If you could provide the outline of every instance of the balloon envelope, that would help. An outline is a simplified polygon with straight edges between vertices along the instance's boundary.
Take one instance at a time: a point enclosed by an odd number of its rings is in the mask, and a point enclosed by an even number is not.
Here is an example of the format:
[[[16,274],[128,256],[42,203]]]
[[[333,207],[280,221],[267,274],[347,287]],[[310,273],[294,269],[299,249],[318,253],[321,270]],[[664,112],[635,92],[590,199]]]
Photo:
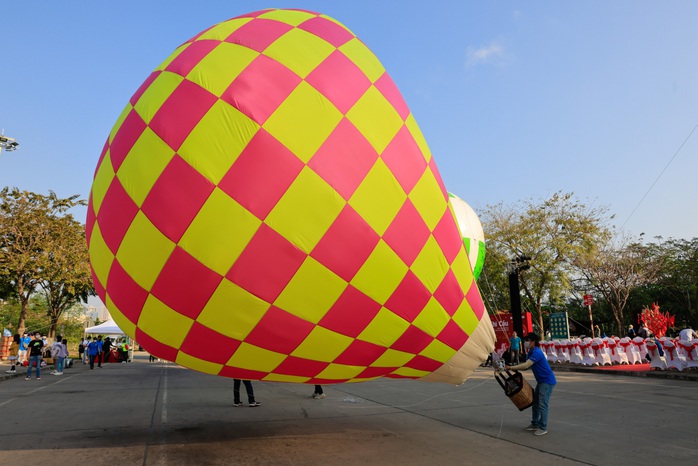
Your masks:
[[[449,193],[450,202],[453,208],[466,250],[468,254],[471,266],[475,279],[477,280],[482,270],[484,263],[486,251],[484,232],[480,221],[477,215],[470,205],[454,194]]]
[[[89,201],[87,235],[95,286],[118,326],[154,355],[206,373],[236,378],[318,384],[363,381],[379,377],[414,378],[461,383],[492,349],[494,337],[434,160],[406,103],[379,61],[349,29],[325,15],[299,10],[263,10],[217,24],[181,45],[149,76],[130,99],[109,136],[99,160]]]

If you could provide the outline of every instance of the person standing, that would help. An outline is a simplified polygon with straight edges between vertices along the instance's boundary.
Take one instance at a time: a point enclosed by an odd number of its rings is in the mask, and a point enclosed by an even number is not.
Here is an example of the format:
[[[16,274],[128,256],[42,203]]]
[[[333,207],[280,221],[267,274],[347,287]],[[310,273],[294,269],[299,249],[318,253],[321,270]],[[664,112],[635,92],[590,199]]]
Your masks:
[[[102,336],[98,334],[96,341],[94,342],[97,346],[98,350],[97,358],[98,368],[101,368],[102,366],[103,359],[104,355],[104,349],[103,345]]]
[[[520,362],[521,344],[521,340],[518,336],[516,331],[514,331],[510,340],[510,363],[514,365],[514,361],[518,365]]]
[[[20,340],[20,346],[18,354],[18,362],[21,366],[27,359],[27,344],[31,341],[31,337],[25,332],[24,333]]]
[[[109,360],[111,356],[111,350],[112,344],[111,340],[109,336],[108,336],[104,339],[103,344],[103,349],[102,354],[104,355],[103,360],[104,363],[109,362]]]
[[[34,339],[29,342],[27,346],[27,350],[29,354],[29,359],[28,368],[25,380],[30,380],[31,376],[32,368],[35,363],[36,367],[36,379],[40,381],[40,371],[42,355],[42,352],[44,345],[40,332],[35,332]]]
[[[49,346],[50,356],[53,361],[54,369],[51,373],[53,375],[60,371],[58,363],[58,354],[60,351],[60,347],[62,339],[62,335],[57,335],[55,341]]]
[[[12,374],[16,373],[16,367],[20,345],[21,338],[20,338],[19,334],[15,334],[12,342],[9,349],[9,355],[8,359],[11,364],[11,369],[5,372]]]
[[[83,341],[84,352],[82,360],[83,364],[87,364],[89,359],[88,355],[88,351],[87,349],[91,341],[91,336],[87,336]]]
[[[322,399],[326,397],[326,396],[321,385],[315,385],[314,392],[311,396],[310,398],[318,399]]]
[[[552,371],[545,355],[539,347],[540,339],[538,335],[534,333],[528,333],[524,339],[524,347],[527,351],[527,359],[524,363],[516,365],[507,365],[504,369],[523,370],[531,368],[537,383],[534,392],[534,397],[532,409],[532,417],[531,424],[523,430],[533,431],[534,435],[541,436],[548,433],[549,401],[556,383],[556,379]]]
[[[637,336],[633,326],[634,325],[630,324],[627,331],[626,336],[631,339],[631,340]]]
[[[57,353],[56,358],[56,365],[55,363],[56,370],[52,375],[63,375],[63,372],[65,361],[68,355],[67,344],[67,339],[62,339],[59,344]]]
[[[240,389],[241,381],[245,386],[246,392],[247,392],[249,407],[257,407],[261,405],[261,403],[255,400],[253,389],[252,385],[250,380],[246,380],[234,379],[234,402],[233,406],[237,407],[242,406],[240,394]]]
[[[89,363],[90,369],[94,369],[94,364],[95,360],[98,356],[99,352],[99,346],[97,340],[97,338],[89,343],[86,349],[88,356]]]

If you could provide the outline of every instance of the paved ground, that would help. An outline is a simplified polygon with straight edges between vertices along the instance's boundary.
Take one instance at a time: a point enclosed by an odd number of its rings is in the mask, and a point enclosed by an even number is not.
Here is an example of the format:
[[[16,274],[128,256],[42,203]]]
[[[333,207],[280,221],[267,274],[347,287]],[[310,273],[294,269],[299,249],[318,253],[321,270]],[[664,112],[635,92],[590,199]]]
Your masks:
[[[694,425],[698,410],[698,386],[692,381],[645,377],[627,377],[605,373],[557,372],[559,382],[551,402],[550,434],[539,438],[521,430],[529,421],[530,411],[519,412],[494,381],[490,368],[479,368],[471,379],[460,387],[411,381],[381,380],[360,384],[346,384],[326,387],[327,399],[308,399],[312,386],[254,382],[261,408],[232,407],[232,380],[189,371],[170,363],[149,363],[141,352],[132,364],[107,364],[92,371],[82,365],[66,370],[62,377],[51,376],[47,370],[40,381],[18,377],[0,382],[0,465],[29,461],[100,465],[207,465],[230,464],[293,465],[335,464],[340,465],[458,465],[567,464],[626,464],[630,462],[692,464],[698,456]]]

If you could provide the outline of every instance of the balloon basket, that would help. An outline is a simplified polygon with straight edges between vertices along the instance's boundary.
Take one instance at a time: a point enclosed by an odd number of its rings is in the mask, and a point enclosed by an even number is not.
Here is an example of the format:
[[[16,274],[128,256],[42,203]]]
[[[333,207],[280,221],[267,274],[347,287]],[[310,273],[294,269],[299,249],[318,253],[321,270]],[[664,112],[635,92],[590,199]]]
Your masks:
[[[495,378],[503,389],[505,393],[519,410],[522,411],[532,406],[533,404],[533,389],[520,372],[516,371],[512,374],[510,371],[506,371],[506,377],[503,372],[495,373]]]

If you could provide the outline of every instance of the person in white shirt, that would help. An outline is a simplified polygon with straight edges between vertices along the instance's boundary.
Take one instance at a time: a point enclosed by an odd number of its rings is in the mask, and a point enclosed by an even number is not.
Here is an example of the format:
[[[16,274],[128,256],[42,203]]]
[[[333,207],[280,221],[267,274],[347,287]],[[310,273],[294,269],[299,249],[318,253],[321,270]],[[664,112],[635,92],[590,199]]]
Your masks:
[[[685,329],[681,330],[679,334],[681,342],[682,341],[691,341],[696,338],[696,334],[695,332],[690,325],[685,328]]]

